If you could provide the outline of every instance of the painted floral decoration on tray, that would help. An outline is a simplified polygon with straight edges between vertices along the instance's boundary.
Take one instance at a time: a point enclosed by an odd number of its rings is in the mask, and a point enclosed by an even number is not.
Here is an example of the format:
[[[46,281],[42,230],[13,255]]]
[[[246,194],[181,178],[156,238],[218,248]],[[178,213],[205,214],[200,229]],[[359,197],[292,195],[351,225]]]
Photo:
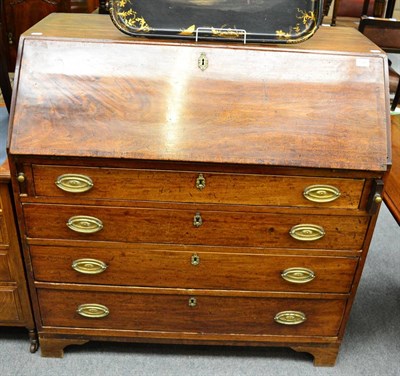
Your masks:
[[[276,30],[276,36],[280,39],[288,40],[289,43],[293,38],[297,35],[301,34],[303,30],[311,30],[312,34],[317,28],[317,20],[316,13],[312,11],[304,11],[298,8],[297,10],[299,14],[297,17],[301,22],[298,23],[294,26],[290,28],[289,33],[282,30]],[[297,39],[296,42],[300,42]]]
[[[143,17],[138,15],[138,13],[134,10],[130,1],[128,0],[119,0],[115,2],[117,9],[117,14],[121,19],[126,26],[132,28],[136,29],[137,32],[149,32],[151,29],[146,21]]]

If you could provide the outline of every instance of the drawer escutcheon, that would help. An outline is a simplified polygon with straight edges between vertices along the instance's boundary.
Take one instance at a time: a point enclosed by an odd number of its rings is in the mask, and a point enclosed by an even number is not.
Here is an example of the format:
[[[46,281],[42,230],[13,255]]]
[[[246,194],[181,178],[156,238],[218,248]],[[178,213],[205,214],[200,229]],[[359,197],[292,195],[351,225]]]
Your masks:
[[[281,277],[288,282],[292,283],[301,284],[307,283],[312,281],[315,277],[315,273],[310,269],[299,267],[293,267],[291,268],[286,269],[281,273]]]
[[[90,303],[88,304],[83,304],[78,307],[76,312],[80,315],[87,318],[103,318],[109,315],[109,309],[105,306],[100,304]]]
[[[196,180],[196,184],[195,185],[197,189],[201,191],[202,190],[206,187],[206,181],[204,176],[202,175],[204,174],[199,174]]]
[[[200,256],[197,254],[193,254],[191,257],[191,265],[196,266],[198,266],[200,263]]]
[[[55,182],[56,186],[62,190],[66,192],[77,193],[81,193],[85,192],[89,190],[94,186],[93,182],[89,176],[78,174],[64,174],[59,176]]]
[[[324,237],[325,235],[325,230],[320,226],[312,224],[298,224],[300,225],[293,226],[289,232],[290,236],[297,240],[302,241],[315,241],[320,239]]]
[[[194,216],[193,219],[193,226],[197,228],[200,228],[198,227],[202,226],[203,222],[201,215],[198,211]]]
[[[107,264],[102,261],[95,259],[88,258],[84,258],[82,259],[78,259],[73,261],[71,267],[76,271],[83,274],[87,274],[92,275],[99,274],[103,272],[108,268]]]
[[[303,312],[299,311],[283,311],[278,313],[277,313],[274,318],[275,322],[276,322],[283,325],[298,325],[306,321],[306,316]]]
[[[340,197],[341,193],[339,189],[333,186],[329,185],[312,185],[305,188],[303,192],[304,197],[308,200],[313,202],[322,203],[332,202]]]
[[[95,233],[99,231],[103,228],[103,225],[101,220],[95,217],[87,216],[74,216],[70,218],[66,224],[70,229],[76,232],[80,233],[84,233],[88,234]]]

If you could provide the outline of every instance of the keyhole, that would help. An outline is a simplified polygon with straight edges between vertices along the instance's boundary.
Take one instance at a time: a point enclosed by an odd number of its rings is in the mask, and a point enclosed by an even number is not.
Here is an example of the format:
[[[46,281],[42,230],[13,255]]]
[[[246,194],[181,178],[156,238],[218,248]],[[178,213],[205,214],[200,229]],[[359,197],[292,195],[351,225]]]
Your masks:
[[[198,60],[198,66],[203,72],[208,66],[208,60],[205,54],[206,53],[201,53]]]
[[[192,255],[191,259],[191,263],[194,267],[195,266],[199,265],[200,261],[200,257],[196,254],[195,254],[193,255]]]
[[[198,178],[196,180],[196,188],[201,191],[202,190],[205,188],[206,184],[205,178],[204,178],[203,174],[199,174]]]
[[[203,222],[202,223],[202,218],[200,214],[201,213],[196,213],[193,219],[193,224],[195,227],[199,227],[201,226]]]

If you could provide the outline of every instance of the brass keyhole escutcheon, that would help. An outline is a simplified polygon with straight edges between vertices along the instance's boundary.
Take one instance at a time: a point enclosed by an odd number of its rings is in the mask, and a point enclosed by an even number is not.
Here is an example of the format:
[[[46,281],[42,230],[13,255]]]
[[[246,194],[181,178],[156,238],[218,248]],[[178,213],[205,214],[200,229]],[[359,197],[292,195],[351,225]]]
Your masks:
[[[197,301],[195,297],[190,297],[188,303],[189,307],[196,307],[197,303]]]
[[[207,69],[208,65],[208,59],[205,53],[201,53],[199,58],[198,59],[198,65],[199,69],[203,71]]]
[[[202,190],[206,187],[206,181],[203,175],[204,174],[199,174],[199,175],[196,180],[196,184],[195,184],[197,189],[201,191]]]
[[[195,214],[193,220],[193,225],[198,228],[199,227],[203,224],[202,218],[200,213],[199,212]]]
[[[191,257],[191,265],[196,266],[200,264],[200,259],[199,255],[195,254],[194,253]]]

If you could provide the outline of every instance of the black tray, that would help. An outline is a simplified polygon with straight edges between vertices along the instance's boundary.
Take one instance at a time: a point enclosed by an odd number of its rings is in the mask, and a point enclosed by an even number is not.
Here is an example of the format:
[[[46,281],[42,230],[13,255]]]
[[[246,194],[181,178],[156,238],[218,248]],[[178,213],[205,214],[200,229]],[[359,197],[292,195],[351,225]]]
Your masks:
[[[113,22],[120,31],[132,36],[142,36],[166,38],[179,38],[199,40],[225,40],[247,42],[278,43],[296,43],[306,40],[314,34],[320,24],[322,17],[322,0],[110,0],[109,12]]]

